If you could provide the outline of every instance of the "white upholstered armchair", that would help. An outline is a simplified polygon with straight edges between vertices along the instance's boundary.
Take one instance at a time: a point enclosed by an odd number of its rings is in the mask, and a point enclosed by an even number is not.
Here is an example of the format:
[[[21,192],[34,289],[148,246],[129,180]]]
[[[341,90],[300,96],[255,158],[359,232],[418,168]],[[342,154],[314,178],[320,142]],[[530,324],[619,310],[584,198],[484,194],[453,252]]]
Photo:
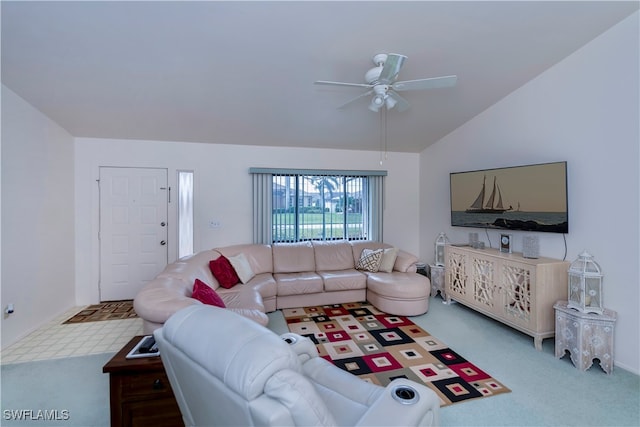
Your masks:
[[[315,346],[308,338],[293,334],[286,334],[281,337],[259,324],[228,310],[206,305],[194,305],[178,311],[154,334],[159,346],[162,359],[184,420],[187,426],[248,426],[257,425],[280,426],[309,426],[438,425],[439,398],[424,385],[402,379],[395,380],[385,388],[364,381],[340,369],[318,356]]]

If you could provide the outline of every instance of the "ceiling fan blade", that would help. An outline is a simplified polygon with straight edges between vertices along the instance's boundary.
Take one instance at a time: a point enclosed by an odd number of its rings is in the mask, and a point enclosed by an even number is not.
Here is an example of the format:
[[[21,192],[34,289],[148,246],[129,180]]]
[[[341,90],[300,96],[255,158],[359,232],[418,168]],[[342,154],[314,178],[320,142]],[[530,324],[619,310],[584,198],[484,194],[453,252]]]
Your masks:
[[[396,79],[399,72],[404,62],[407,58],[407,56],[396,54],[388,54],[386,59],[378,81],[384,84],[390,84]]]
[[[447,76],[423,79],[404,81],[397,82],[391,85],[392,89],[397,91],[418,90],[423,90],[428,89],[450,87],[455,85],[457,81],[457,76],[451,75],[452,76]]]
[[[395,106],[399,112],[400,112],[404,111],[408,109],[410,105],[408,101],[396,93],[392,91],[388,91],[388,96],[393,99],[396,103]]]
[[[371,95],[374,91],[372,90],[370,90],[350,100],[338,107],[338,109],[342,109],[346,107],[352,103],[360,99],[361,98]]]
[[[373,86],[369,84],[348,83],[343,82],[325,81],[315,81],[314,84],[321,85],[330,85],[339,86],[358,87],[362,87],[369,88]]]

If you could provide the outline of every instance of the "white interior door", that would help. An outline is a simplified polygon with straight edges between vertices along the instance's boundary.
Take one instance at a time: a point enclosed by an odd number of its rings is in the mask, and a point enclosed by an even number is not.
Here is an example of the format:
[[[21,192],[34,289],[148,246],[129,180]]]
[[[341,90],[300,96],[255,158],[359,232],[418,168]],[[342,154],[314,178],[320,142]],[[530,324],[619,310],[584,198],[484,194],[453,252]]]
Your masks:
[[[100,297],[101,301],[133,299],[141,288],[152,279],[166,266],[168,257],[167,226],[168,196],[167,169],[100,167],[100,174]]]

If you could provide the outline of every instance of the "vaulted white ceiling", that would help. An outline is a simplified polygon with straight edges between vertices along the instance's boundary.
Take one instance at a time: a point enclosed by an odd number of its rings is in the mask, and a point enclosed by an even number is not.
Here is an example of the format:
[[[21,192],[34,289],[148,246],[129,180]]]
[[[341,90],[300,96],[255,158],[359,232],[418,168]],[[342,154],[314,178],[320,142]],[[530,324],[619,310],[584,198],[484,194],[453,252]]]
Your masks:
[[[364,91],[359,88],[314,86],[316,79],[364,83],[364,73],[373,66],[373,54],[390,52],[408,55],[398,80],[407,80],[456,74],[459,83],[453,88],[401,93],[412,104],[406,112],[390,110],[387,115],[388,150],[418,153],[639,9],[638,2],[550,1],[444,1],[400,2],[222,1],[60,2],[2,1],[2,83],[68,130],[73,136],[214,143],[379,150],[382,116],[367,109],[369,98],[364,98],[343,109],[336,108]]]

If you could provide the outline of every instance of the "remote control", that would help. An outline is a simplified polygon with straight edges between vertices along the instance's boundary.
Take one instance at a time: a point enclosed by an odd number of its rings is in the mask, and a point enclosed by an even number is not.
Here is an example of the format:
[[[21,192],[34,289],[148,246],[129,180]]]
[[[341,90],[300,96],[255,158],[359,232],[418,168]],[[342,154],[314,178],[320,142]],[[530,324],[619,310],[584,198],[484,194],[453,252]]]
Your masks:
[[[141,353],[149,353],[155,346],[155,339],[152,335],[151,337],[147,338],[137,350]]]

